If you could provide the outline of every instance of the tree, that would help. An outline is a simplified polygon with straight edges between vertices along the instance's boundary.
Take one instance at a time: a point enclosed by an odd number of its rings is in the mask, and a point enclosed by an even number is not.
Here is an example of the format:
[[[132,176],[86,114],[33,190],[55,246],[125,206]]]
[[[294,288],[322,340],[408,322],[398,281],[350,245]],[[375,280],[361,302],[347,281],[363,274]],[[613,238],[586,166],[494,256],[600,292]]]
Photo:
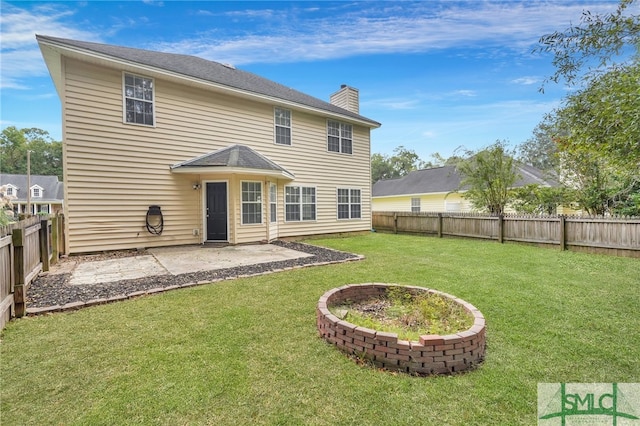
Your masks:
[[[35,128],[29,128],[19,129],[14,126],[11,126],[4,129],[0,135],[0,169],[3,173],[20,174],[27,174],[27,151],[32,151],[31,156],[31,173],[41,175],[55,175],[62,180],[62,142],[54,141],[46,130]]]
[[[637,203],[640,178],[640,77],[640,15],[629,13],[638,4],[637,0],[621,0],[615,12],[610,14],[598,15],[585,11],[579,24],[573,25],[563,32],[557,32],[541,37],[538,52],[553,52],[556,71],[547,81],[559,82],[562,78],[570,85],[581,84],[581,89],[568,96],[561,107],[553,114],[554,141],[557,147],[561,175],[565,185],[575,188],[579,203],[583,209],[595,214],[629,212],[640,208]]]
[[[627,10],[632,10],[637,0],[621,0],[615,12],[603,15],[594,14],[585,10],[578,25],[572,25],[564,31],[558,31],[541,37],[539,41],[540,46],[533,51],[551,53],[555,56],[552,62],[557,71],[544,82],[551,81],[556,83],[563,79],[570,85],[575,84],[577,80],[590,79],[597,75],[616,68],[617,62],[624,62],[625,57],[632,48],[637,53],[640,48],[640,15],[627,14]]]
[[[552,116],[547,115],[543,121],[537,125],[533,132],[533,137],[529,139],[517,147],[517,160],[522,163],[535,167],[546,172],[551,172],[557,170],[557,158],[558,148],[553,138],[555,134],[553,130]]]
[[[461,176],[461,182],[460,189],[467,189],[463,197],[470,200],[474,208],[498,215],[503,213],[505,206],[513,200],[513,195],[510,189],[518,178],[512,153],[507,151],[505,142],[497,141],[496,143],[482,150],[476,152],[468,151],[466,159],[459,161],[456,167]]]
[[[585,88],[567,97],[560,108],[554,111],[551,128],[555,134],[553,138],[556,144],[561,167],[559,173],[565,186],[576,188],[577,201],[582,208],[591,214],[625,214],[640,208],[637,204],[640,178],[640,94],[640,64],[634,64],[598,76]]]
[[[521,187],[512,189],[513,200],[511,205],[515,211],[519,213],[540,215],[545,214],[551,215],[556,214],[558,205],[568,205],[574,198],[571,190],[563,187],[548,187],[535,184],[531,184]]]
[[[640,169],[640,62],[614,70],[597,77],[585,88],[567,97],[561,108],[557,110],[556,119],[564,134],[558,141],[561,150],[582,153],[590,153],[597,157],[604,159],[623,169],[636,170]]]
[[[394,156],[388,156],[377,153],[373,154],[371,160],[372,184],[383,179],[391,179],[404,176],[411,171],[422,168],[425,164],[414,151],[404,148],[404,146],[399,146],[394,149]]]

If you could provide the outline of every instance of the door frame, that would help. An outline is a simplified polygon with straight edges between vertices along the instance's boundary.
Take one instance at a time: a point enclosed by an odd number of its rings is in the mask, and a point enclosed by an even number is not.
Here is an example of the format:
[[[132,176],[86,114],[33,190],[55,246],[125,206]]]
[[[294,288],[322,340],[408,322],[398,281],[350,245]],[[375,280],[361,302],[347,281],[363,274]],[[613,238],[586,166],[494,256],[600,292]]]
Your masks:
[[[202,192],[202,204],[203,234],[203,242],[231,242],[230,227],[230,222],[229,218],[230,214],[229,203],[229,180],[225,179],[220,179],[216,180],[202,180],[202,186],[204,189]],[[227,231],[226,229],[227,239],[225,240],[209,240],[207,236],[208,236],[207,204],[207,197],[208,193],[207,188],[207,183],[225,183],[226,187],[226,221]]]

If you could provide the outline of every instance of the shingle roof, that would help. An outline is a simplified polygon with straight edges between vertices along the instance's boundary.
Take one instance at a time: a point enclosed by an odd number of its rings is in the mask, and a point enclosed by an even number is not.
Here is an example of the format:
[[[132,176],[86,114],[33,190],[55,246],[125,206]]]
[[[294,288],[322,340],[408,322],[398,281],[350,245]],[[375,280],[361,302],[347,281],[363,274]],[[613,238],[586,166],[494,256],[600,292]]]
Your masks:
[[[282,173],[293,178],[294,175],[276,163],[249,147],[244,145],[234,145],[173,165],[171,170],[202,168],[211,168],[224,167],[248,169],[277,172]]]
[[[373,186],[372,191],[372,197],[392,196],[416,194],[439,193],[448,193],[460,189],[461,177],[454,166],[446,166],[413,171],[401,178],[377,181]],[[556,186],[558,183],[544,177],[544,173],[538,169],[527,165],[519,165],[518,170],[519,178],[514,185],[514,187],[519,187],[531,184],[537,184],[545,186]]]
[[[380,123],[332,104],[290,88],[252,73],[244,71],[216,62],[189,55],[161,52],[111,45],[53,37],[44,35],[36,35],[36,39],[40,42],[47,42],[63,46],[95,53],[130,62],[176,73],[181,75],[219,84],[252,93],[271,97],[367,122],[374,127],[379,127]]]
[[[43,192],[43,197],[32,200],[33,201],[57,202],[61,203],[64,198],[64,194],[63,183],[59,181],[57,176],[37,175],[30,175],[30,182],[32,187],[36,185],[42,188]],[[11,184],[17,188],[17,197],[13,201],[26,201],[28,192],[27,181],[27,175],[13,174],[0,174],[0,186]]]

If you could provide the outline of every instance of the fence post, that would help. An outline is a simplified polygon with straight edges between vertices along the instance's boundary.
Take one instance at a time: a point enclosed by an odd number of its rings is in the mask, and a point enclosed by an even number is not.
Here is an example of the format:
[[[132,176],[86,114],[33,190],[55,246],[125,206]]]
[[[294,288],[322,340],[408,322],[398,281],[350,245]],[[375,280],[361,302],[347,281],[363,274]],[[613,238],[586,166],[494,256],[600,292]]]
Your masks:
[[[44,272],[49,271],[50,267],[49,243],[49,230],[48,226],[49,224],[47,219],[43,219],[45,220],[41,220],[40,237],[40,245],[39,249],[40,251],[40,260],[42,263],[42,269]]]
[[[17,228],[12,231],[12,241],[14,248],[14,275],[15,279],[14,290],[14,310],[15,317],[20,317],[24,316],[26,310],[25,301],[25,269],[24,238],[24,229],[19,229]]]
[[[54,264],[58,261],[59,257],[59,243],[58,239],[59,237],[58,228],[58,224],[59,220],[57,216],[51,216],[51,238],[52,256],[51,263]]]
[[[566,217],[565,215],[561,215],[559,216],[560,222],[560,233],[559,238],[561,252],[562,251],[566,250]]]
[[[438,213],[438,237],[441,238],[442,238],[443,234],[443,217],[442,213]]]
[[[394,234],[397,234],[397,212],[394,212],[393,219],[394,223],[393,228]]]
[[[504,215],[499,213],[498,218],[498,241],[499,243],[503,243],[504,235]]]

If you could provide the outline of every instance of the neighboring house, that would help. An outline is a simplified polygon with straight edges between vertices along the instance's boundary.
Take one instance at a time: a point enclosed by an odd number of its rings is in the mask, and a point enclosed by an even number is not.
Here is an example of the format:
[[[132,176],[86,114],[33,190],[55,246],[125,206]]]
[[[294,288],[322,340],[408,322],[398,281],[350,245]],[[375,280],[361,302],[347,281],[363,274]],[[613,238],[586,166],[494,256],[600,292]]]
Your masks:
[[[413,171],[401,178],[377,181],[373,186],[372,193],[372,211],[431,212],[473,212],[471,202],[463,198],[464,188],[459,191],[461,182],[461,177],[454,166],[446,166]],[[519,178],[513,187],[520,187],[531,184],[537,184],[543,186],[557,186],[557,183],[545,178],[543,172],[536,168],[522,164],[518,169]]]
[[[62,211],[64,204],[64,198],[63,183],[59,181],[57,176],[31,175],[28,180],[28,175],[10,174],[0,174],[0,187],[5,187],[6,194],[11,200],[15,214],[27,213],[29,201],[31,205],[31,214],[43,213],[50,214],[54,214]],[[30,180],[30,187],[28,183]]]
[[[70,253],[213,242],[244,243],[268,241],[285,237],[369,230],[371,226],[370,183],[370,131],[381,124],[358,114],[359,90],[344,85],[326,102],[233,67],[195,57],[43,36],[36,37],[62,103],[66,233]]]

